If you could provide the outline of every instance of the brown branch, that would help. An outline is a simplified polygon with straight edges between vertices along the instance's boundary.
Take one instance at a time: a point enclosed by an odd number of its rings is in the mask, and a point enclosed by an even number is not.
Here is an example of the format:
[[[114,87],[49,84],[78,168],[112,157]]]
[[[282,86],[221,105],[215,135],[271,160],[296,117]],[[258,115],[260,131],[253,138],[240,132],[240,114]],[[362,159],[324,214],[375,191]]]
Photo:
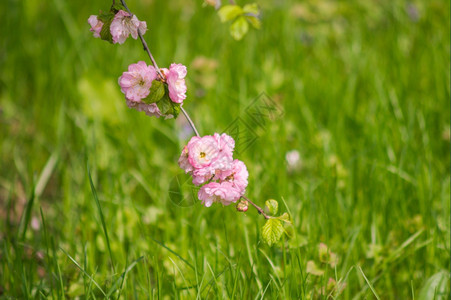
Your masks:
[[[255,207],[259,214],[263,215],[265,219],[269,219],[274,217],[270,216],[268,216],[261,207],[260,207],[250,200],[250,199],[243,195],[243,196],[240,197],[244,199],[247,201],[253,206]]]

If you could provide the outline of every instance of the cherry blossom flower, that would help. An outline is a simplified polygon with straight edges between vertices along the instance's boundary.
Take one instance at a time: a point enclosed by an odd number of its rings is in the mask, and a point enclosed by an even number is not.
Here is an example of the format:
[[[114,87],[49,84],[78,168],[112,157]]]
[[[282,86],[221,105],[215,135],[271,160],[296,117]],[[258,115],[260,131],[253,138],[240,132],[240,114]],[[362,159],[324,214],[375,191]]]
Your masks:
[[[179,166],[193,177],[193,184],[199,186],[204,184],[198,192],[198,197],[207,208],[215,202],[219,202],[225,205],[235,202],[243,196],[248,183],[248,172],[244,163],[239,160],[233,160],[233,152],[235,145],[234,139],[226,134],[220,135],[216,133],[212,136],[206,136],[202,137],[194,136],[184,148],[179,159]]]
[[[185,146],[182,151],[182,152],[178,161],[178,163],[181,169],[183,169],[185,172],[186,173],[192,172],[194,170],[193,166],[189,163],[188,156],[188,148],[189,147]]]
[[[195,178],[194,179],[195,184],[200,184],[211,178],[216,172],[229,170],[232,166],[233,159],[232,154],[234,143],[233,139],[225,134],[221,136],[217,134],[213,136],[193,137],[188,144],[188,161],[194,169],[192,173]]]
[[[214,162],[218,156],[219,152],[219,146],[215,138],[211,136],[205,136],[203,137],[193,137],[187,145],[188,149],[188,158],[189,162],[194,168],[198,169],[210,166]]]
[[[227,158],[225,159],[231,162],[232,159],[233,161],[233,153],[235,145],[235,142],[233,138],[228,135],[224,133],[221,135],[215,132],[214,137],[218,144],[220,151],[219,157],[220,156]]]
[[[237,189],[233,187],[232,183],[226,181],[226,182],[219,183],[215,182],[211,182],[201,187],[198,193],[198,197],[206,207],[210,207],[214,202],[219,202],[224,205],[228,205],[235,202],[240,199],[241,195]]]
[[[118,80],[121,90],[125,95],[127,100],[136,101],[138,102],[142,99],[148,96],[153,79],[154,81],[157,77],[156,69],[152,66],[148,66],[144,61],[140,61],[136,64],[131,64],[128,68],[128,72],[124,72],[122,76]]]
[[[178,64],[174,63],[170,65],[169,70],[165,68],[160,69],[165,76],[167,84],[168,84],[169,96],[172,101],[176,103],[183,103],[183,101],[186,97],[186,93],[187,89],[185,81],[185,77],[187,73],[186,65]]]
[[[123,44],[130,34],[136,40],[138,36],[138,28],[143,35],[147,30],[147,26],[146,22],[138,20],[136,16],[129,13],[123,10],[119,10],[116,14],[110,26],[110,32],[112,36],[113,43]]]
[[[138,111],[143,111],[149,116],[154,116],[158,118],[162,115],[158,107],[155,103],[147,104],[141,101],[136,101],[126,100],[127,104],[128,107],[134,109]]]
[[[96,38],[100,38],[100,33],[102,29],[103,25],[103,22],[99,20],[97,16],[96,15],[92,15],[88,18],[88,22],[91,26],[90,31],[93,32],[93,36]]]
[[[192,173],[193,180],[193,184],[198,185],[200,185],[208,181],[217,179],[215,177],[215,175],[216,169],[211,166],[210,166],[198,169],[194,169]]]
[[[218,176],[220,180],[228,181],[232,183],[234,187],[240,191],[241,195],[244,195],[245,190],[248,184],[248,178],[249,174],[247,170],[246,165],[241,161],[237,159],[235,159],[232,164],[232,168],[230,170],[219,172]]]

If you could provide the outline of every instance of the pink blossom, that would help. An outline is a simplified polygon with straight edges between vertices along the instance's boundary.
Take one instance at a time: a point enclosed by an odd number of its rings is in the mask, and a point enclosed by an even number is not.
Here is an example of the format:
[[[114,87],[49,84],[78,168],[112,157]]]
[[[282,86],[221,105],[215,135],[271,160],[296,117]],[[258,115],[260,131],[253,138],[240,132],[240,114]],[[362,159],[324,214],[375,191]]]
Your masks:
[[[187,73],[186,65],[178,64],[174,63],[170,65],[169,69],[161,69],[162,73],[165,75],[167,84],[168,84],[169,96],[172,101],[176,103],[183,103],[183,101],[186,97],[186,93],[187,89],[185,81],[185,77]]]
[[[206,207],[210,207],[213,202],[219,202],[224,205],[228,205],[237,201],[241,196],[238,190],[229,182],[225,182],[219,183],[215,182],[211,182],[201,187],[198,193],[198,197]]]
[[[88,22],[91,26],[90,31],[93,32],[93,36],[97,38],[101,37],[100,36],[100,33],[102,29],[103,25],[103,22],[99,20],[97,16],[96,15],[92,15],[88,18]]]
[[[222,155],[232,158],[235,145],[235,142],[233,138],[228,135],[224,133],[221,135],[215,132],[214,137],[217,141]]]
[[[162,115],[158,107],[155,103],[147,104],[143,102],[139,101],[139,102],[136,101],[126,100],[127,104],[128,107],[134,109],[138,111],[143,111],[149,116],[154,116],[158,118]]]
[[[210,180],[214,180],[215,178],[215,171],[216,171],[212,166],[208,166],[198,169],[194,169],[192,173],[193,179],[193,184],[198,185],[200,185]]]
[[[139,101],[144,98],[148,96],[153,79],[154,81],[157,77],[156,69],[152,66],[147,66],[144,61],[140,61],[136,64],[131,64],[128,68],[128,72],[124,72],[122,76],[118,80],[121,90],[125,95],[127,100],[135,101]]]
[[[216,159],[219,153],[219,149],[217,141],[211,136],[198,137],[196,136],[190,139],[190,141],[187,146],[188,148],[188,158],[189,162],[194,168],[198,169],[210,166]]]
[[[147,30],[147,26],[146,22],[138,20],[136,16],[124,11],[125,10],[119,10],[116,14],[110,26],[110,31],[113,39],[113,43],[123,44],[130,34],[131,34],[134,39],[137,39],[138,35],[138,28],[143,35]]]
[[[182,151],[182,152],[178,161],[178,163],[181,169],[183,169],[185,172],[186,173],[192,172],[194,170],[193,166],[189,163],[188,156],[188,148],[189,147],[185,146]]]
[[[193,184],[200,185],[210,180],[216,180],[218,179],[217,175],[230,170],[232,168],[234,141],[231,137],[225,134],[222,135],[216,134],[214,136],[192,137],[185,149],[182,152],[179,162],[180,167],[185,170],[186,173],[190,172],[193,177]],[[233,173],[229,172],[226,177]]]
[[[214,136],[192,137],[187,146],[185,146],[179,159],[179,166],[193,176],[193,184],[198,185],[206,184],[199,190],[198,196],[205,206],[209,207],[214,202],[220,202],[225,205],[235,202],[243,195],[247,186],[248,173],[245,164],[238,160],[233,161],[233,151],[235,144],[234,139],[225,134],[220,135],[215,132]]]
[[[219,151],[216,160],[212,163],[212,167],[219,171],[224,171],[228,170],[232,167],[233,157],[233,150],[235,146],[235,142],[232,137],[231,137],[226,134],[218,135],[220,134],[215,133],[213,137],[216,141],[218,145]]]
[[[229,170],[223,171],[218,174],[219,179],[222,180],[231,182],[233,185],[235,187],[240,191],[241,195],[244,195],[245,190],[248,184],[248,178],[249,174],[247,170],[246,165],[241,161],[237,159],[235,159],[232,164],[232,168]]]

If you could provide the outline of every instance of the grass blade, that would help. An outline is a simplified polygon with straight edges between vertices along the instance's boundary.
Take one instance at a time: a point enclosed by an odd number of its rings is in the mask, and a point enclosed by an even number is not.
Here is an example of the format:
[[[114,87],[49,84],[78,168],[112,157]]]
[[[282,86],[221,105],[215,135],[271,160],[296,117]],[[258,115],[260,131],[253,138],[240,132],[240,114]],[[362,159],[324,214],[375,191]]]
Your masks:
[[[141,256],[130,264],[121,275],[120,277],[116,279],[116,280],[112,286],[107,293],[106,297],[109,298],[115,292],[118,285],[120,284],[119,289],[119,293],[117,299],[119,299],[122,288],[123,283],[125,280],[125,278],[129,271],[130,271],[134,268],[136,264],[144,258],[144,256]]]
[[[93,183],[90,170],[88,165],[87,170],[88,168],[88,174],[91,190],[97,206],[102,226],[105,236],[108,250],[113,270],[114,273],[115,269],[113,257],[111,250],[108,233],[106,227],[103,214],[96,190]]]
[[[380,298],[376,292],[370,281],[368,280],[360,266],[357,267],[358,269],[361,273],[367,283],[369,287],[373,293],[377,300],[380,300]]]
[[[64,249],[60,248],[61,251],[77,266],[84,274],[85,275],[92,281],[101,292],[104,296],[106,296],[105,292],[103,290],[97,282],[93,279],[91,275],[90,275],[80,266],[78,262],[67,253]]]
[[[193,266],[185,259],[177,253],[165,245],[161,242],[151,237],[150,237],[153,241],[169,251],[184,262],[188,266],[192,269],[195,270],[194,266]]]
[[[34,190],[37,197],[39,197],[42,193],[47,185],[48,182],[59,160],[59,155],[57,152],[53,152],[49,159],[47,161],[42,171],[39,176],[37,183]]]
[[[31,216],[31,212],[32,208],[35,198],[35,187],[33,187],[31,191],[31,195],[28,201],[27,202],[24,212],[21,219],[23,228],[22,229],[21,240],[23,241],[25,238],[26,233]]]

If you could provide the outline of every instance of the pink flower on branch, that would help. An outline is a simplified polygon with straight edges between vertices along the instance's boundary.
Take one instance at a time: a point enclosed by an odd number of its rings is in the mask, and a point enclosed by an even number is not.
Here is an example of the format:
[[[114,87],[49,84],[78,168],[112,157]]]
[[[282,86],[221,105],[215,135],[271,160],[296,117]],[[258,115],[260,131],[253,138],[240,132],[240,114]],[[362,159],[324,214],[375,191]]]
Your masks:
[[[219,154],[219,146],[215,138],[211,136],[205,136],[201,138],[194,136],[187,145],[188,149],[188,159],[190,163],[194,168],[198,169],[210,166],[211,164],[215,162]]]
[[[226,134],[220,135],[216,133],[212,136],[192,137],[187,146],[185,146],[179,159],[179,166],[193,177],[193,184],[198,185],[206,184],[200,188],[198,195],[199,198],[205,206],[209,207],[215,202],[219,202],[225,205],[238,201],[244,193],[248,183],[248,172],[244,162],[237,160],[233,160],[233,152],[235,145],[234,139]]]
[[[134,109],[138,111],[143,111],[149,116],[154,116],[158,118],[162,115],[158,107],[155,103],[147,104],[143,102],[139,101],[138,102],[136,101],[126,100],[127,104],[128,107]]]
[[[244,195],[245,190],[248,184],[248,178],[249,174],[247,170],[246,165],[241,161],[237,159],[235,159],[232,164],[232,168],[229,170],[220,172],[218,175],[219,179],[224,181],[228,181],[232,183],[234,187],[240,191],[241,195]]]
[[[125,95],[127,100],[134,101],[139,101],[149,95],[151,85],[153,80],[157,79],[157,74],[155,69],[153,66],[149,66],[143,61],[139,61],[138,63],[130,65],[128,68],[128,72],[124,72],[122,76],[118,80],[121,90]]]
[[[188,70],[185,65],[172,63],[168,69],[164,68],[159,69],[142,35],[147,31],[147,24],[138,20],[136,16],[131,13],[124,1],[121,1],[122,5],[113,2],[110,11],[97,16],[91,15],[88,19],[93,36],[112,43],[123,44],[130,34],[135,40],[140,36],[141,42],[153,65],[149,66],[143,61],[130,65],[118,80],[121,90],[125,95],[127,106],[138,111],[144,111],[147,115],[159,117],[163,115],[167,118],[176,117],[182,112],[197,136],[193,137],[183,149],[178,162],[179,166],[188,174],[193,177],[193,183],[201,187],[198,193],[198,197],[207,208],[216,202],[226,205],[240,201],[237,205],[237,211],[246,212],[250,203],[266,219],[273,219],[281,225],[282,221],[289,222],[289,218],[286,213],[279,217],[268,216],[263,209],[244,196],[248,183],[249,174],[245,165],[241,160],[233,160],[233,152],[236,144],[233,138],[225,134],[216,133],[212,136],[201,137],[188,114],[182,106],[187,90],[185,79]],[[275,242],[271,232],[265,229],[270,224],[268,220],[263,229],[263,237],[270,246]],[[266,204],[274,208],[278,206]]]
[[[228,135],[224,133],[220,136],[217,132],[213,135],[217,142],[220,149],[222,155],[228,158],[232,159],[235,146],[235,142],[233,138]]]
[[[187,89],[185,81],[186,74],[187,74],[187,67],[181,64],[176,64],[174,63],[170,65],[169,70],[165,68],[160,69],[166,78],[166,83],[168,84],[169,96],[172,101],[176,103],[183,103],[183,100],[186,99],[186,93]]]
[[[193,166],[189,163],[188,154],[188,148],[189,147],[185,146],[178,161],[178,163],[181,169],[183,169],[185,172],[186,173],[192,172],[194,170]]]
[[[235,202],[240,199],[241,195],[239,191],[235,188],[233,186],[230,182],[225,182],[219,183],[215,182],[211,182],[201,187],[198,193],[198,197],[206,207],[210,207],[214,202],[219,202],[224,205],[228,205]]]
[[[112,36],[113,43],[123,44],[130,34],[135,40],[138,36],[138,28],[143,35],[147,30],[147,26],[146,22],[138,20],[136,16],[129,13],[123,10],[119,10],[114,17],[113,21],[111,23],[110,28],[110,32]]]
[[[99,20],[97,16],[96,15],[92,15],[88,18],[88,22],[91,26],[90,31],[93,32],[93,36],[96,38],[100,38],[100,33],[102,29],[103,25],[103,22]]]
[[[230,141],[232,138],[224,134],[220,136],[216,133],[214,136],[192,137],[187,146],[188,154],[188,163],[194,168],[193,172],[193,176],[209,176],[213,175],[218,171],[225,171],[231,168],[233,159],[232,155],[233,148],[230,147]],[[229,143],[224,143],[224,140],[228,140]]]

